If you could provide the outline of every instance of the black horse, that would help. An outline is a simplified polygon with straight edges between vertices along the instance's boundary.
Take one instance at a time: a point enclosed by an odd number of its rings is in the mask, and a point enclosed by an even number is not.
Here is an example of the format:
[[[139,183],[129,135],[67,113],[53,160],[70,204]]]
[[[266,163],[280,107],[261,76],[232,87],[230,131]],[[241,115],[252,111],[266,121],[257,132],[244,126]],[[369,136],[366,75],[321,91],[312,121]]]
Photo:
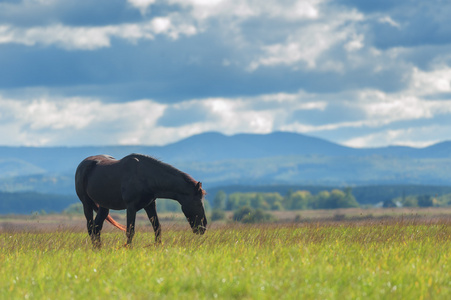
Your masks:
[[[100,155],[88,157],[80,163],[76,171],[75,178],[76,192],[83,206],[86,219],[88,232],[95,247],[101,247],[100,234],[105,219],[120,229],[126,231],[127,245],[131,244],[134,235],[136,214],[141,209],[145,210],[155,232],[155,240],[160,242],[161,229],[156,210],[155,198],[164,198],[177,200],[181,205],[182,210],[186,217],[194,233],[201,234],[205,232],[207,224],[203,203],[203,197],[205,193],[200,182],[195,181],[192,177],[170,165],[148,156],[139,154],[132,154],[118,160],[106,155]],[[115,222],[109,215],[109,209],[119,210],[126,209],[127,221],[126,228]],[[98,213],[93,222],[93,209]]]

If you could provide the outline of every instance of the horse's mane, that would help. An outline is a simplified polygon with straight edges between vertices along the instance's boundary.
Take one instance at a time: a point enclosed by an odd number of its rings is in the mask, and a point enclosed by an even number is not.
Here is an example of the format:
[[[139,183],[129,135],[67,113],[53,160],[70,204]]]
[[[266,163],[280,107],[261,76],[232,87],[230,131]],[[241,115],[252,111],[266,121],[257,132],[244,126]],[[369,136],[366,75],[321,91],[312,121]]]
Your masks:
[[[178,169],[171,165],[151,156],[146,155],[133,153],[133,154],[128,155],[139,159],[143,159],[143,161],[148,161],[155,164],[159,165],[165,168],[165,170],[174,175],[182,177],[187,183],[191,184],[195,187],[199,182],[194,179],[188,174]],[[203,196],[206,195],[206,191],[201,188],[202,194]]]

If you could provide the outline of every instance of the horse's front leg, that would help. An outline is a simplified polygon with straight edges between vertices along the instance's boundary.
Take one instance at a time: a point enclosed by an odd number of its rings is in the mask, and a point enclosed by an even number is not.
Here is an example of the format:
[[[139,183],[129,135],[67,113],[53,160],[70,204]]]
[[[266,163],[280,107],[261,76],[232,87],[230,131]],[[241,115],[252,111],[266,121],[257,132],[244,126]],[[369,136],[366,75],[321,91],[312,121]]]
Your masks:
[[[127,227],[126,231],[127,241],[127,246],[131,246],[132,241],[135,231],[135,227],[136,213],[137,211],[135,207],[131,205],[128,207],[127,208]]]
[[[154,198],[153,200],[149,205],[144,208],[151,223],[155,233],[155,241],[158,243],[162,242],[161,241],[161,227],[158,218],[156,210],[156,202]]]

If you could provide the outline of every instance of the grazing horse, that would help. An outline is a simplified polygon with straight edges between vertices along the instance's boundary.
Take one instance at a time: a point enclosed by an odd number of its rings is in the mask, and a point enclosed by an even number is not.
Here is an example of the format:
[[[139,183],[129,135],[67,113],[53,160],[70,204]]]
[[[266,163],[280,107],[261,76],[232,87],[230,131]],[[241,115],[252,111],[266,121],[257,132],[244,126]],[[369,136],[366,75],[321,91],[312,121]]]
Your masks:
[[[132,154],[118,160],[106,155],[100,155],[88,157],[80,163],[76,171],[75,178],[76,193],[83,205],[84,212],[87,222],[87,228],[94,247],[101,247],[100,233],[105,219],[121,230],[126,231],[127,245],[131,245],[134,234],[136,214],[140,209],[144,209],[154,229],[156,242],[160,241],[161,229],[156,210],[156,198],[174,199],[180,203],[182,210],[188,221],[194,233],[201,234],[205,232],[207,224],[203,203],[203,197],[205,193],[200,182],[195,181],[192,177],[170,165],[148,156],[139,154]],[[127,221],[126,228],[114,221],[109,214],[109,209],[118,210],[126,209]],[[98,213],[93,222],[93,209]]]

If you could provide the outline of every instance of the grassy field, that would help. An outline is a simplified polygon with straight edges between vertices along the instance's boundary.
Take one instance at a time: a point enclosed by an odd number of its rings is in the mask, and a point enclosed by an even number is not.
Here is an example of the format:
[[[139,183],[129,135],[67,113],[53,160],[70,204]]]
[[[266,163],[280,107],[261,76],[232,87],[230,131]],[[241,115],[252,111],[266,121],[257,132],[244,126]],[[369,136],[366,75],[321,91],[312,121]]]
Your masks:
[[[153,234],[148,227],[141,226],[135,236],[133,248],[124,248],[125,235],[108,227],[103,237],[103,246],[101,250],[93,250],[87,235],[81,227],[64,227],[42,230],[13,229],[12,219],[0,234],[0,299],[77,299],[86,298],[105,299],[109,297],[116,299],[171,299],[175,297],[189,297],[193,299],[383,299],[451,299],[451,223],[449,217],[431,221],[401,218],[392,218],[384,220],[328,222],[287,223],[260,225],[216,224],[203,236],[192,235],[187,224],[173,224],[168,221],[164,224],[162,244],[156,246],[153,242]]]

